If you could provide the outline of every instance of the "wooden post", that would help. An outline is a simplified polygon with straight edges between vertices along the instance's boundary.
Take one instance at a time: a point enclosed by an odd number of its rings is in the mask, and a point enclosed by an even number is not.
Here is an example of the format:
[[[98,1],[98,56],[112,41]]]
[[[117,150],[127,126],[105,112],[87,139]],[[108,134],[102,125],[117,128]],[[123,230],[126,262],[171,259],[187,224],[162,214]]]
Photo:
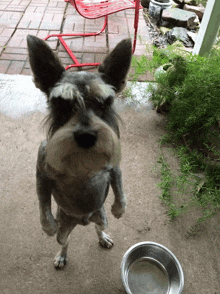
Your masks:
[[[201,24],[192,54],[197,54],[202,56],[206,54],[208,54],[212,47],[218,31],[219,30],[220,22],[220,0],[208,0],[206,7]]]

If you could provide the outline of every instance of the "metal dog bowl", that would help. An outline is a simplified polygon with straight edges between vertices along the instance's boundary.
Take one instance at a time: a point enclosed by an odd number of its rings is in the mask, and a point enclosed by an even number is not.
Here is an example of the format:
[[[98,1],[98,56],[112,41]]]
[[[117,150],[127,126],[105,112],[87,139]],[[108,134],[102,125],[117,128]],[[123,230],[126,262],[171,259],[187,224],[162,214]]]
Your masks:
[[[181,294],[184,286],[184,275],[180,263],[172,252],[165,247],[157,243],[151,242],[142,242],[136,244],[130,248],[128,250],[123,257],[121,265],[121,279],[127,294]]]

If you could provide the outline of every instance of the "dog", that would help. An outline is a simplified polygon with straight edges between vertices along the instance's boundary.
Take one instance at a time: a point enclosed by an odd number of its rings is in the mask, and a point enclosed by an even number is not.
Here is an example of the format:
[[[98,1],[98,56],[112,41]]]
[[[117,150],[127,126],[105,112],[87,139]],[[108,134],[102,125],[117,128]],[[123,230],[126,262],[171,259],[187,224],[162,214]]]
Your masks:
[[[123,191],[122,178],[120,167],[121,153],[118,117],[115,110],[114,101],[116,94],[124,88],[126,83],[126,77],[130,67],[132,52],[131,39],[123,39],[104,60],[99,67],[97,73],[83,71],[71,72],[66,71],[57,56],[44,41],[32,35],[28,35],[27,40],[29,60],[36,87],[46,94],[49,114],[45,121],[48,127],[46,139],[40,144],[37,161],[36,174],[36,183],[39,202],[40,220],[43,231],[50,236],[56,235],[61,248],[54,260],[55,269],[63,269],[67,262],[67,251],[70,233],[76,225],[87,225],[91,222],[95,223],[95,227],[101,247],[109,248],[113,247],[113,241],[104,231],[107,227],[107,220],[103,204],[107,197],[110,184],[114,194],[114,202],[110,210],[115,218],[120,218],[125,211],[126,205],[126,199]],[[51,211],[51,198],[52,194],[57,204],[57,214],[55,219]]]

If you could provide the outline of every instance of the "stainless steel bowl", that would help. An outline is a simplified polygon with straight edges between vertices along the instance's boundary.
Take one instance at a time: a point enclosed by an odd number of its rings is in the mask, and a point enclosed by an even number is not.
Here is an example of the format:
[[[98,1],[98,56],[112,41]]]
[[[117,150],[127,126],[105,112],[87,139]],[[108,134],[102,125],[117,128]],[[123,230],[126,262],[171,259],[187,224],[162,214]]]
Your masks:
[[[128,249],[128,250],[123,257],[121,265],[121,279],[127,294],[182,294],[184,283],[184,276],[182,268],[179,262],[173,253],[168,249],[160,244],[152,242],[142,242],[136,244]]]

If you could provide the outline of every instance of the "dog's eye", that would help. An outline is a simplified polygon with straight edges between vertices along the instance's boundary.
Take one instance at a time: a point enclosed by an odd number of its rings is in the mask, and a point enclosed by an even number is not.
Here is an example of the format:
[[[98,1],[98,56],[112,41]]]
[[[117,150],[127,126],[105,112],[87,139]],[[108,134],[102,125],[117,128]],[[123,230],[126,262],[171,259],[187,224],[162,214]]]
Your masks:
[[[72,109],[71,100],[72,99],[64,99],[61,97],[55,97],[57,98],[52,98],[50,102],[50,104],[54,107],[58,109],[56,110],[65,111],[67,112]]]
[[[114,97],[112,96],[110,96],[106,99],[105,99],[104,103],[105,107],[110,107],[112,105],[114,101]]]
[[[69,119],[72,114],[73,108],[72,101],[69,99],[64,99],[60,97],[51,98],[49,106],[53,114],[53,117],[62,124],[64,124]]]

